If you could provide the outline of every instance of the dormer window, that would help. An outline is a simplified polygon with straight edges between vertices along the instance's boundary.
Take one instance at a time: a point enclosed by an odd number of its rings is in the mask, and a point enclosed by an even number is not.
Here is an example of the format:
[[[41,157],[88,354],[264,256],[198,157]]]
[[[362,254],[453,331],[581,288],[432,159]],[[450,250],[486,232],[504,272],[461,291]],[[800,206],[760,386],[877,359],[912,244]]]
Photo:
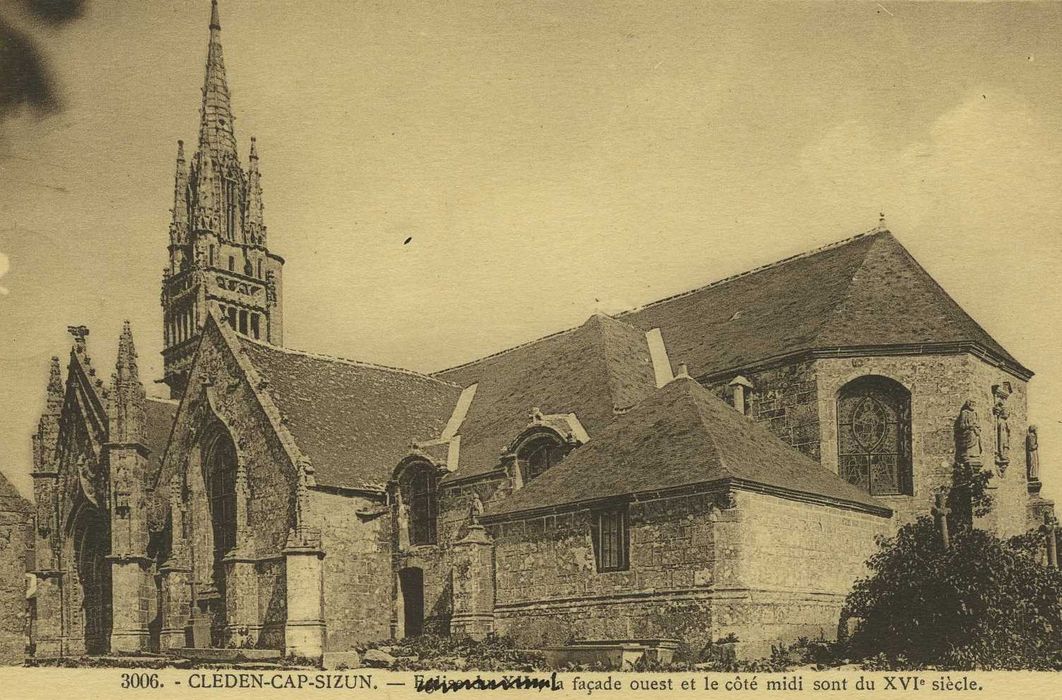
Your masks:
[[[568,448],[557,435],[551,433],[544,433],[529,440],[521,447],[517,454],[518,463],[521,469],[524,483],[528,483],[561,461],[567,453]]]

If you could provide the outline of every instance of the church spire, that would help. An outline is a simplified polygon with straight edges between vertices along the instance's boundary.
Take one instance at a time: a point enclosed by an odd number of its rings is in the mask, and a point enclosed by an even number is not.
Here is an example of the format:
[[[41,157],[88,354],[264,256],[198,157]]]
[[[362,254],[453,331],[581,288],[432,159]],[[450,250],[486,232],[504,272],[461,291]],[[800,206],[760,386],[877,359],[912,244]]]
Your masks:
[[[221,30],[217,0],[212,1],[209,41],[203,92],[199,141],[200,151],[208,151],[217,160],[222,160],[226,154],[236,158],[236,145],[230,99],[226,78],[220,35]]]

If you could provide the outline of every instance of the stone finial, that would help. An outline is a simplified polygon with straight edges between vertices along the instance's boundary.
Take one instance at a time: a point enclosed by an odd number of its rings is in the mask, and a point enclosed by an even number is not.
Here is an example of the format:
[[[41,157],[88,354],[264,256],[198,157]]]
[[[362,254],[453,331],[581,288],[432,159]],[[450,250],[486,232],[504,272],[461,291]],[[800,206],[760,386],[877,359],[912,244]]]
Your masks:
[[[133,380],[138,381],[137,355],[133,341],[130,322],[127,319],[123,324],[123,329],[120,337],[116,365],[116,375],[119,380]]]
[[[82,325],[72,325],[67,327],[67,331],[74,339],[75,344],[74,349],[79,354],[84,354],[86,347],[86,339],[90,332],[86,326]]]
[[[530,422],[534,424],[541,424],[544,420],[544,416],[542,412],[538,407],[535,407],[530,410],[529,416]]]

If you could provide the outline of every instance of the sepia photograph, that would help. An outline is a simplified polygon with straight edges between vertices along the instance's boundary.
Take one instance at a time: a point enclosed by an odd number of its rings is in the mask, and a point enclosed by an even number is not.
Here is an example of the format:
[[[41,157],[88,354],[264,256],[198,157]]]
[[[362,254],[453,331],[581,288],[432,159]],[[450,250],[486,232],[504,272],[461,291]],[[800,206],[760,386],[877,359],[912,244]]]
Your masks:
[[[400,0],[0,0],[0,666],[28,698],[140,689],[145,694],[242,689],[408,693],[500,690],[740,695],[1013,692],[1016,676],[1047,689],[1062,668],[1062,577],[1055,500],[1062,466],[1062,3]]]

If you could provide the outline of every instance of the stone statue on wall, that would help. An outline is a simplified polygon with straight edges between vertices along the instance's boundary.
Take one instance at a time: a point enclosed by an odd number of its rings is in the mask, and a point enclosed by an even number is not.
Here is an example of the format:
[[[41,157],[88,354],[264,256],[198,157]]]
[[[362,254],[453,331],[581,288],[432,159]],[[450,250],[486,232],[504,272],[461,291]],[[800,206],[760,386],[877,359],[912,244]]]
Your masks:
[[[1026,438],[1027,480],[1031,482],[1039,481],[1039,466],[1037,426],[1029,425]]]
[[[982,452],[980,421],[975,409],[975,401],[967,400],[963,405],[958,418],[956,427],[957,459],[960,463],[980,464]]]
[[[1005,403],[1011,392],[1009,384],[993,386],[993,394],[995,398],[995,404],[993,408],[993,414],[995,418],[995,460],[1001,476],[1002,476],[1010,460],[1009,453],[1010,441],[1009,413],[1006,407]]]
[[[479,523],[479,517],[482,515],[484,508],[482,501],[478,493],[473,493],[469,507],[469,523],[475,525]]]

